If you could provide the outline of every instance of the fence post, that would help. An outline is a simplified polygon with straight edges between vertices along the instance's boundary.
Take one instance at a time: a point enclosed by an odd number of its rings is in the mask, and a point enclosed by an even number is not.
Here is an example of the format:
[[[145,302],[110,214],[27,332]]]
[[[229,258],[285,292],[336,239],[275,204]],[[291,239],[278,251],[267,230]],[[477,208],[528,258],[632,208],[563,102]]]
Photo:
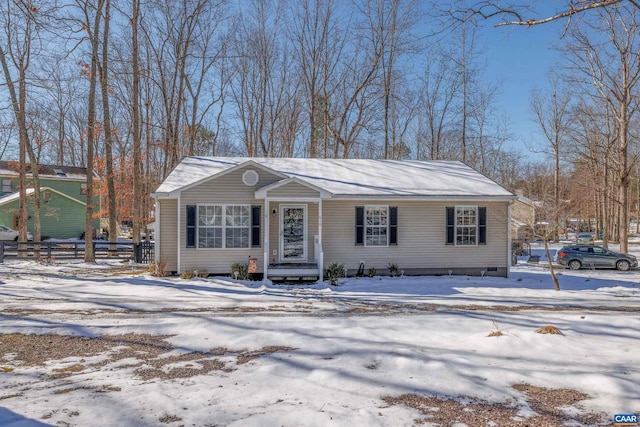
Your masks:
[[[142,253],[142,247],[140,243],[134,243],[133,246],[133,251],[134,259],[135,263],[141,263]]]
[[[51,261],[52,244],[49,240],[47,243],[47,259],[50,263]]]
[[[3,263],[4,261],[4,242],[0,242],[0,263]]]

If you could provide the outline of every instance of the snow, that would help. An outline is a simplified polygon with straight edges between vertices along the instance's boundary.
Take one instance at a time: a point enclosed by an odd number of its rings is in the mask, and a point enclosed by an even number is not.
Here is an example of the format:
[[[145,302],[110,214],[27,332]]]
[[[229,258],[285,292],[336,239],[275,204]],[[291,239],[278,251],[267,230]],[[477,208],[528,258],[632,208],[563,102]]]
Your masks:
[[[165,335],[178,352],[205,351],[216,348],[256,350],[268,346],[287,346],[295,349],[266,354],[228,372],[216,371],[181,379],[143,380],[134,376],[126,360],[56,381],[39,381],[36,367],[18,367],[11,373],[0,373],[0,425],[19,426],[62,425],[160,425],[159,418],[172,414],[182,420],[168,425],[295,426],[347,425],[352,426],[407,426],[422,415],[404,406],[389,406],[380,398],[408,393],[456,398],[466,396],[492,402],[523,401],[522,395],[510,386],[525,382],[539,387],[576,389],[591,397],[581,403],[585,410],[610,414],[640,411],[640,316],[640,270],[622,272],[603,270],[557,271],[562,291],[555,291],[545,264],[529,265],[522,257],[509,278],[451,276],[348,278],[335,287],[325,283],[294,286],[216,278],[184,280],[176,277],[157,278],[139,270],[110,274],[113,263],[40,264],[27,261],[6,260],[0,267],[0,301],[3,310],[0,334],[57,334],[87,336],[137,334]],[[83,359],[49,360],[47,370],[59,369]],[[565,335],[541,335],[534,330],[546,325],[555,325]],[[47,310],[46,314],[20,314],[20,310]],[[95,393],[100,386],[120,389],[109,393]],[[30,388],[22,397],[9,397],[22,387]],[[0,366],[10,366],[10,358],[3,357]],[[499,329],[504,336],[486,336]],[[71,392],[54,392],[66,388],[79,388]]]
[[[454,161],[408,161],[353,159],[265,158],[228,157],[184,157],[159,187],[154,194],[162,195],[177,191],[219,175],[239,167],[243,164],[254,164],[290,178],[294,177],[312,186],[330,192],[334,197],[359,195],[374,196],[401,196],[496,197],[506,201],[515,197],[508,191],[473,169],[460,162]]]

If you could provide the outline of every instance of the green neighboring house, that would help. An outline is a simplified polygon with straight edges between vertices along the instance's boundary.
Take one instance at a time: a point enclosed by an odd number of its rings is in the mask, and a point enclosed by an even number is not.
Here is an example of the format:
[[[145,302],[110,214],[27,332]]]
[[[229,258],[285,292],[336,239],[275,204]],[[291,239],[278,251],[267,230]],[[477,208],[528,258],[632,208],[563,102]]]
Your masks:
[[[43,238],[80,238],[85,229],[87,177],[86,168],[51,165],[39,165],[40,192],[41,202],[41,233]],[[0,224],[17,229],[18,225],[19,199],[19,175],[17,171],[17,162],[0,161]],[[30,181],[27,189],[28,229],[33,234],[34,190]],[[99,229],[100,223],[99,219],[94,219],[93,229]],[[32,180],[29,166],[27,172],[28,181]],[[96,197],[96,207],[100,198]]]

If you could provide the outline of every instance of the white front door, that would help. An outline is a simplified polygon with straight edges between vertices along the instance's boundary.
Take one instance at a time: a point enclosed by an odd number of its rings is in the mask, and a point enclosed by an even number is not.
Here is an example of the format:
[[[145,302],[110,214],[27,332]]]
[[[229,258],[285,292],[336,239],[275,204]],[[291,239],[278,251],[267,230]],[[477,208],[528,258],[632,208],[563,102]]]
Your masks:
[[[306,205],[280,205],[280,262],[306,262],[307,258],[307,240]]]

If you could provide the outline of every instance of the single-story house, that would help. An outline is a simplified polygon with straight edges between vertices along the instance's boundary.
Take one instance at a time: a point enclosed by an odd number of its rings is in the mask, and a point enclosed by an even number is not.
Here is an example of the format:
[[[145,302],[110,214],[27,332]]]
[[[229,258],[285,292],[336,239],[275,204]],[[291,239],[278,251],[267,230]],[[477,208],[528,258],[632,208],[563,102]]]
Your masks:
[[[323,277],[323,268],[332,263],[344,264],[349,273],[355,273],[363,262],[366,270],[373,267],[380,274],[386,274],[391,263],[405,274],[455,274],[508,276],[511,259],[510,210],[515,195],[473,169],[458,161],[411,161],[344,159],[208,157],[184,157],[152,195],[156,200],[155,258],[166,263],[166,270],[172,272],[207,269],[210,274],[228,274],[233,263],[251,263],[258,274],[270,279],[293,277]]]

